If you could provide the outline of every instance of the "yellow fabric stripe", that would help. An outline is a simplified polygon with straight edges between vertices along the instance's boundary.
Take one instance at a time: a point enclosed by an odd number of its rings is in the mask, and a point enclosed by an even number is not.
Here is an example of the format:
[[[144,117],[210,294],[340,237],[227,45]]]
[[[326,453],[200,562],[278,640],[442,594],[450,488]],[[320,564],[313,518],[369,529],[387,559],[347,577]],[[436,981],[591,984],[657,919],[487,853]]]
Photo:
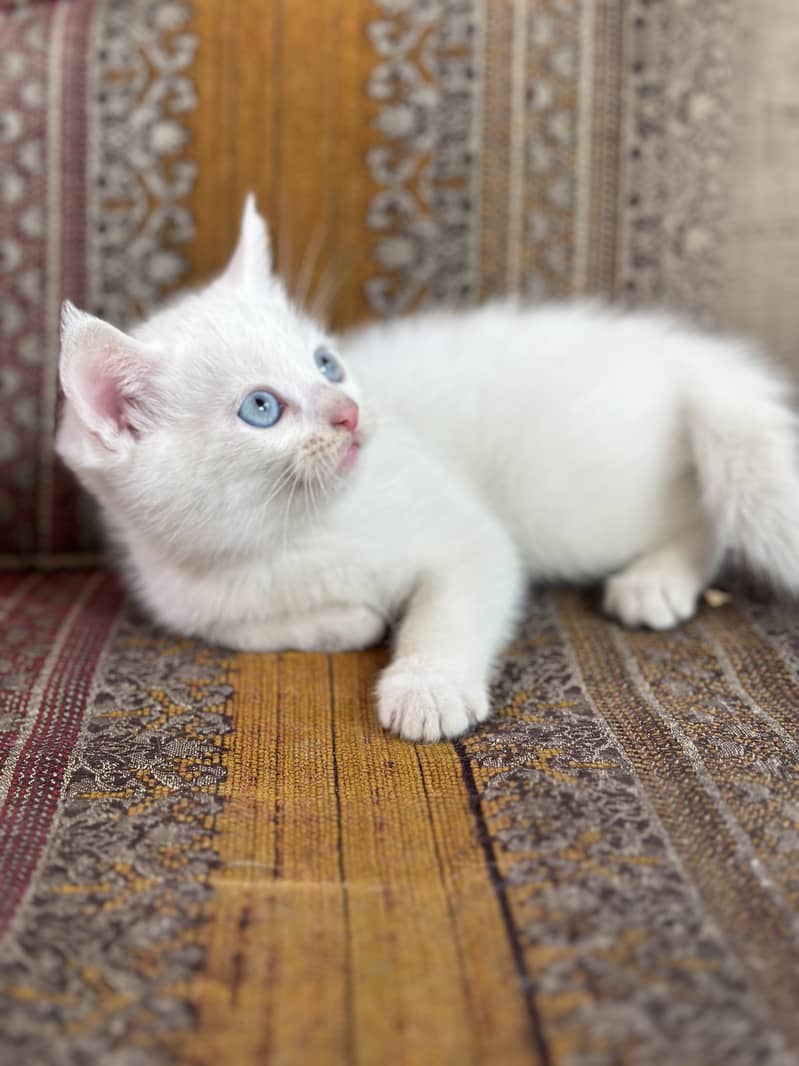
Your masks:
[[[278,266],[294,291],[303,280],[302,261],[316,262],[308,287],[312,293],[321,291],[328,269],[335,274],[334,324],[338,327],[369,315],[362,288],[371,268],[371,242],[365,231],[365,218],[373,185],[364,158],[375,138],[370,122],[373,107],[366,93],[367,76],[378,59],[368,43],[367,22],[374,14],[372,3],[335,0],[321,5],[310,0],[252,0],[245,4],[199,0],[194,5],[194,27],[200,44],[191,74],[200,104],[187,120],[192,135],[188,153],[197,166],[197,179],[189,203],[198,236],[187,250],[191,278],[203,278],[223,267],[234,246],[244,197],[250,189],[256,192],[260,209],[267,215]]]
[[[448,744],[420,749],[384,735],[374,719],[370,695],[383,653],[329,657],[319,655],[237,656],[223,813],[214,822],[214,845],[222,864],[214,877],[206,924],[200,935],[206,958],[204,971],[188,991],[199,1017],[196,1031],[177,1052],[178,1060],[202,1066],[226,1061],[242,1066],[265,1062],[400,1064],[501,1061],[510,1065],[533,1062],[524,996],[454,750]]]
[[[185,1061],[199,1064],[239,1061],[243,1064],[258,1062],[262,1039],[263,989],[269,978],[272,961],[268,948],[274,932],[273,902],[264,893],[275,867],[275,824],[270,812],[275,802],[277,770],[277,662],[273,657],[239,656],[233,680],[237,692],[231,710],[234,731],[226,757],[226,777],[218,793],[225,803],[222,813],[215,819],[213,840],[221,865],[211,882],[213,897],[209,917],[200,939],[206,955],[204,971],[187,993],[199,1012],[198,1025],[185,1048]]]

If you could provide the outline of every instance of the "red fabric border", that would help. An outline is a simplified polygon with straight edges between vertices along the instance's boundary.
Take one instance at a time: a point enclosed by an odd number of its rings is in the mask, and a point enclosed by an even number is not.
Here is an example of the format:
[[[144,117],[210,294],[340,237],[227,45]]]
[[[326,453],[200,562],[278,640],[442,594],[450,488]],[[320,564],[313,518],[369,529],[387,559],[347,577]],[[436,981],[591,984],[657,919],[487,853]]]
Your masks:
[[[3,872],[4,891],[0,896],[0,934],[5,930],[29,885],[49,836],[55,814],[63,794],[66,772],[88,709],[88,699],[98,662],[121,606],[123,594],[116,577],[109,574],[99,574],[96,589],[91,592],[64,634],[62,649],[46,682],[37,718],[19,756],[8,791],[0,807],[0,868]],[[56,583],[62,575],[52,575],[46,580]]]

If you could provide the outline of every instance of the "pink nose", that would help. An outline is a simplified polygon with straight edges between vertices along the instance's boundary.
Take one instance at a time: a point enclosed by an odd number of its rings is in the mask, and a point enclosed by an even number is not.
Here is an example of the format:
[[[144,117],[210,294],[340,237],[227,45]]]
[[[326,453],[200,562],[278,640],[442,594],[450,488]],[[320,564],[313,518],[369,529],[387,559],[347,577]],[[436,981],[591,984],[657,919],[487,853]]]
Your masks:
[[[341,397],[330,411],[330,424],[335,427],[340,426],[345,428],[350,432],[354,432],[358,425],[359,411],[358,405],[352,399],[345,397]]]

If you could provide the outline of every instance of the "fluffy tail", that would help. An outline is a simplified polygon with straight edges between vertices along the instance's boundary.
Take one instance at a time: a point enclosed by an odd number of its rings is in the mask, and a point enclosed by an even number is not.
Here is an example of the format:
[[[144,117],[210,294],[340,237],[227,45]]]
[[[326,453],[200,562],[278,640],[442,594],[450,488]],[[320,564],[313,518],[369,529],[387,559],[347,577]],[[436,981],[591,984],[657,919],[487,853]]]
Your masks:
[[[747,356],[740,364],[730,366],[731,373],[720,381],[717,372],[707,389],[695,392],[689,415],[690,434],[704,509],[715,525],[721,546],[761,577],[791,593],[799,595],[799,423],[790,406],[786,384],[771,369],[753,364]]]

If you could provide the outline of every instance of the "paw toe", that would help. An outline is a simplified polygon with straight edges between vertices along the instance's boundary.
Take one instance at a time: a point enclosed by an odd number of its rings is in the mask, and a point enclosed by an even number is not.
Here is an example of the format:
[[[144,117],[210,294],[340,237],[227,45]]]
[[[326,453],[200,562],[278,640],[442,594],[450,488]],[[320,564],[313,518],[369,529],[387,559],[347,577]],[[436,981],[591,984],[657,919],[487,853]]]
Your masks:
[[[484,692],[466,688],[443,672],[414,659],[410,661],[400,660],[384,673],[378,685],[378,715],[381,726],[407,740],[433,742],[446,738],[452,739],[465,733],[477,722],[487,717],[489,711],[488,700]]]
[[[672,628],[693,615],[698,591],[692,585],[681,579],[655,576],[651,577],[620,575],[606,581],[603,605],[604,612],[631,627],[645,627],[657,630]]]

